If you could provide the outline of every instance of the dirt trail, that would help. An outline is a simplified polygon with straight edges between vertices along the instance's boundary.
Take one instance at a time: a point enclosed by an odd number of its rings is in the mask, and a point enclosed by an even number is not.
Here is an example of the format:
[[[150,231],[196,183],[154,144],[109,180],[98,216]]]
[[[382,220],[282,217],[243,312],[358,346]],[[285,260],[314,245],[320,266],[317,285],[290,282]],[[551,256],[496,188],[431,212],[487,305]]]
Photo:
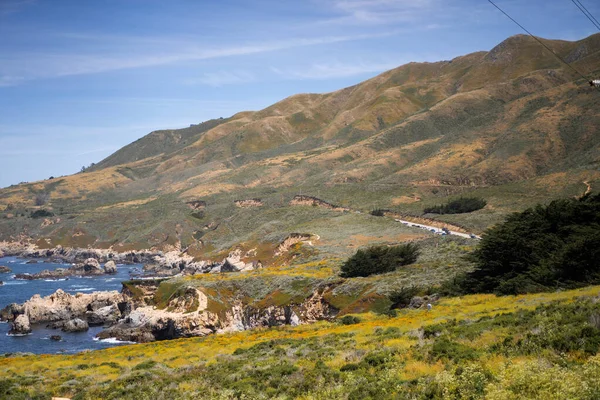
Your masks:
[[[583,185],[584,183],[587,187],[586,191],[584,193],[581,197],[583,197],[590,193],[592,189],[591,190],[591,186],[589,182],[587,181],[583,181]]]

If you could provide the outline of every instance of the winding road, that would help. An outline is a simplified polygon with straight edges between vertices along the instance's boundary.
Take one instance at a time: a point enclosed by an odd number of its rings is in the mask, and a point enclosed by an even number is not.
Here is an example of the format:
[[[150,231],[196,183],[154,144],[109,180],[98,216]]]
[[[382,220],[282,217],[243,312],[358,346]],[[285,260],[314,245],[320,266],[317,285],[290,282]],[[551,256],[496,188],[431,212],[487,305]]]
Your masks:
[[[432,226],[416,223],[399,219],[395,219],[396,222],[399,222],[410,227],[414,227],[427,230],[432,233],[440,234],[444,233],[442,229]],[[477,235],[458,232],[449,230],[447,234],[454,235],[466,238],[478,239],[480,241],[481,237]]]

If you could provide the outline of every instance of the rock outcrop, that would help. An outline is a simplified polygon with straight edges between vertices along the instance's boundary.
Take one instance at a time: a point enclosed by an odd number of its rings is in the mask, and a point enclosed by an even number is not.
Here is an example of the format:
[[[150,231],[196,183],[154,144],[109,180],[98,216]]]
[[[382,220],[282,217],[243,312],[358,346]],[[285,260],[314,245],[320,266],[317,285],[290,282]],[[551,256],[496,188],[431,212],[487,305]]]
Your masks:
[[[9,268],[5,266],[0,266],[0,273],[9,273],[13,271]]]
[[[96,312],[103,307],[113,306],[117,308],[119,304],[127,300],[125,296],[117,291],[107,292],[96,292],[89,294],[84,294],[78,293],[75,295],[68,294],[59,288],[55,293],[45,297],[39,295],[35,295],[30,299],[21,305],[16,304],[12,304],[4,308],[0,313],[0,319],[9,321],[14,320],[20,315],[26,315],[32,323],[59,322],[65,322],[76,318],[87,319],[88,312],[92,313]],[[103,312],[98,314],[94,314],[94,324],[102,324],[101,316],[107,316],[107,322],[112,323],[115,319],[113,313]]]
[[[62,327],[62,331],[67,332],[83,332],[88,330],[89,326],[87,322],[79,318],[75,318],[64,323]]]
[[[330,203],[318,198],[312,196],[302,195],[297,195],[288,203],[293,206],[305,205],[329,209],[335,211],[348,212],[349,208],[336,205]]]
[[[196,336],[202,336],[214,333],[232,332],[260,327],[267,327],[285,325],[295,325],[333,318],[337,315],[338,311],[325,301],[322,294],[327,288],[320,288],[302,303],[261,307],[255,305],[243,303],[241,299],[232,299],[226,308],[210,309],[208,296],[199,288],[189,286],[178,290],[178,295],[169,301],[165,308],[160,310],[152,306],[142,305],[133,310],[124,318],[98,335],[99,338],[116,338],[120,340],[142,342]]]
[[[23,335],[31,333],[30,320],[27,315],[21,314],[16,317],[13,322],[10,330],[8,335]]]
[[[263,201],[262,200],[257,198],[252,199],[234,200],[234,204],[238,207],[243,208],[260,207],[264,205]]]
[[[96,259],[90,258],[83,263],[77,264],[68,268],[57,268],[54,270],[44,270],[38,273],[33,274],[25,273],[15,275],[15,279],[26,280],[49,279],[65,279],[71,276],[95,276],[105,274],[113,274],[117,272],[116,268],[116,264],[112,261],[107,262],[104,269],[100,267],[99,263]],[[108,265],[108,270],[106,266],[106,265]]]
[[[116,274],[117,272],[117,267],[115,262],[111,260],[107,262],[106,262],[104,266],[104,272],[107,274]]]

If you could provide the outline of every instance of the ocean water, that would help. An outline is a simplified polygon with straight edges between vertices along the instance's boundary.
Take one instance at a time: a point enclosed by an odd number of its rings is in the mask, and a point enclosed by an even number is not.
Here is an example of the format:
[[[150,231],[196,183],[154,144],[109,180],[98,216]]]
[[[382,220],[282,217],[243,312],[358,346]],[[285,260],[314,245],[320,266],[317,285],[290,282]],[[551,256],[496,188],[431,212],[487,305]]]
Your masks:
[[[45,297],[59,289],[72,294],[115,290],[120,291],[122,287],[121,282],[128,279],[130,274],[141,270],[142,265],[117,265],[117,274],[89,277],[71,277],[67,280],[15,280],[14,275],[18,273],[36,273],[46,269],[65,268],[70,265],[50,263],[39,260],[37,264],[26,264],[30,260],[13,257],[0,258],[0,265],[9,267],[13,271],[9,273],[0,273],[0,281],[5,282],[0,288],[0,309],[12,303],[23,303],[37,293]],[[8,336],[10,328],[9,323],[0,323],[0,354],[22,352],[41,354],[71,353],[99,349],[126,344],[112,340],[95,340],[95,336],[103,327],[90,327],[89,331],[78,333],[68,333],[57,330],[46,328],[46,324],[31,325],[33,331],[30,335],[20,336]],[[50,335],[59,335],[63,337],[61,341],[50,340]]]

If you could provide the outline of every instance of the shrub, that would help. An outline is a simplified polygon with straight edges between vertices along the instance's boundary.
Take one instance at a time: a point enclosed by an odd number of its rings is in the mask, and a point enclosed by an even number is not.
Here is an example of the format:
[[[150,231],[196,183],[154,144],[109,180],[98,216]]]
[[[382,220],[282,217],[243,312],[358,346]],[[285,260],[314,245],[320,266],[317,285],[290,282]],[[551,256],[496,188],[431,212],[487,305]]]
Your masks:
[[[349,315],[345,315],[338,321],[342,324],[345,325],[349,325],[356,324],[360,322],[361,322],[360,318],[355,316]]]
[[[408,287],[403,287],[390,293],[389,298],[392,303],[391,309],[398,308],[402,308],[407,307],[410,303],[411,299],[422,291],[421,287],[415,286]]]
[[[44,209],[40,209],[31,213],[30,217],[33,218],[52,217],[54,214]]]
[[[499,294],[515,294],[576,287],[600,283],[600,194],[586,196],[580,199],[570,199],[556,200],[545,206],[539,205],[523,212],[510,215],[505,221],[489,230],[484,234],[479,246],[471,256],[477,266],[475,270],[457,279],[455,283],[459,285],[464,293],[487,292],[495,292]]]
[[[378,216],[380,217],[384,216],[385,212],[383,209],[375,209],[371,211],[370,214],[374,216]]]
[[[447,214],[453,214],[466,213],[474,211],[481,209],[485,207],[487,203],[484,199],[476,197],[466,198],[460,198],[449,202],[449,203],[431,207],[424,209],[424,213]]]
[[[396,269],[397,267],[414,263],[419,255],[419,249],[417,245],[413,243],[409,243],[391,247],[383,246],[373,246],[366,249],[360,249],[341,266],[341,277],[363,277],[375,274],[390,272]]]

